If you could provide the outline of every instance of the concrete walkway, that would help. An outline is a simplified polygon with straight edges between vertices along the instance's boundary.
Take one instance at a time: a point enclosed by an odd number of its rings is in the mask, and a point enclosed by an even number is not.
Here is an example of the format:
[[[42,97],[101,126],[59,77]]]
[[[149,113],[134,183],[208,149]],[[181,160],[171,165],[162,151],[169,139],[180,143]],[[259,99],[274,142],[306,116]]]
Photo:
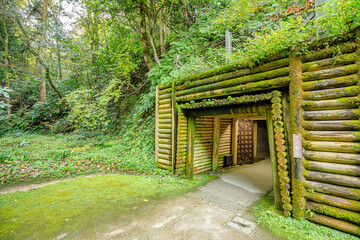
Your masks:
[[[226,224],[237,216],[250,221],[255,221],[252,215],[247,210],[250,205],[253,201],[259,200],[261,196],[271,190],[271,174],[270,161],[262,161],[252,165],[234,167],[221,174],[219,178],[207,184],[194,193],[189,193],[182,197],[170,198],[157,204],[149,211],[142,216],[137,217],[136,220],[124,227],[120,227],[115,225],[110,226],[104,231],[100,231],[90,232],[86,235],[79,236],[75,239],[162,239],[166,240],[171,239],[230,239],[259,239],[263,240],[277,239],[269,233],[257,226],[255,231],[250,236]]]

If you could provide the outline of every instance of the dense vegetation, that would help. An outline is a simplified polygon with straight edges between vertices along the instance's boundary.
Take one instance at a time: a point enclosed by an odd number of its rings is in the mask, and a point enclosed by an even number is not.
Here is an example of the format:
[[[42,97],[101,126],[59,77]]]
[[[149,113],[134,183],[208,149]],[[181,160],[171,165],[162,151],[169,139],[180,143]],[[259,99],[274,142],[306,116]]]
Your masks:
[[[333,36],[350,30],[359,25],[360,13],[360,2],[355,0],[332,0],[318,9],[323,15],[314,18],[314,0],[293,1],[257,0],[252,1],[238,0],[160,0],[127,0],[123,1],[89,0],[68,1],[62,0],[1,0],[0,77],[0,145],[1,183],[7,183],[22,180],[38,180],[42,178],[102,172],[133,171],[147,173],[158,173],[151,161],[153,154],[153,121],[155,84],[177,82],[189,75],[226,64],[227,61],[248,63],[250,67],[271,54],[293,46],[304,47],[318,37],[319,33]],[[230,60],[225,54],[224,37],[225,29],[233,32],[233,53]],[[181,68],[174,71],[173,60],[174,53],[181,55]],[[81,159],[77,166],[74,159]]]

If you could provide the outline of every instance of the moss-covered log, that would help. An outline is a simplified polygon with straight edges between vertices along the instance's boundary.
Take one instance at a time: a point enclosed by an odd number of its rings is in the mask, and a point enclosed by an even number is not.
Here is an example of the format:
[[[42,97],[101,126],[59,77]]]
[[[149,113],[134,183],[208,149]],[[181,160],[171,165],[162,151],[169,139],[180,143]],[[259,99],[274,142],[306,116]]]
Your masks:
[[[161,129],[171,129],[172,128],[171,124],[159,124],[158,128]]]
[[[303,145],[306,150],[323,151],[339,152],[348,153],[356,153],[360,152],[360,143],[346,142],[339,142],[319,141],[304,141]]]
[[[188,95],[177,97],[177,101],[181,102],[201,99],[208,98],[223,96],[227,95],[243,93],[276,88],[283,87],[288,85],[290,81],[290,77],[281,77],[275,79],[257,82],[253,83],[249,83],[242,85],[221,89],[210,91],[200,93],[196,93]]]
[[[332,121],[304,121],[303,125],[304,129],[309,130],[325,130],[323,131],[330,130],[336,131],[359,130],[360,128],[360,121],[358,120],[334,120]]]
[[[354,120],[359,118],[360,114],[360,110],[358,109],[343,109],[339,110],[327,110],[309,111],[305,111],[302,117],[306,120]]]
[[[159,98],[161,100],[166,99],[170,99],[172,95],[171,93],[167,93],[162,95],[160,93]]]
[[[171,144],[159,144],[159,148],[168,149],[170,149],[171,151],[172,147]]]
[[[356,74],[352,74],[352,75],[335,78],[322,80],[307,82],[303,83],[302,87],[304,91],[308,91],[321,90],[335,88],[350,86],[356,85],[358,81],[358,75]]]
[[[354,176],[360,176],[360,166],[355,165],[351,165],[334,163],[321,162],[313,161],[304,161],[304,166],[307,170],[311,170],[324,172]]]
[[[170,155],[166,154],[161,154],[159,153],[158,155],[160,160],[160,157],[162,159],[169,160],[170,162],[172,155],[171,157],[171,153]]]
[[[348,109],[358,107],[360,104],[360,98],[358,97],[345,97],[347,98],[342,98],[330,100],[309,101],[304,101],[302,104],[303,109],[306,110],[315,110],[344,109]]]
[[[348,97],[352,97],[357,96],[360,92],[360,88],[357,86],[351,86],[349,87],[332,89],[324,90],[312,91],[304,92],[302,96],[304,99],[309,100],[319,100],[330,99]]]
[[[276,69],[274,70],[260,73],[252,75],[248,75],[241,77],[228,80],[210,84],[204,85],[197,87],[192,88],[179,91],[176,94],[176,96],[181,96],[194,93],[202,92],[206,91],[220,89],[235,86],[252,82],[256,82],[264,80],[277,78],[280,77],[288,76],[289,72],[289,68],[287,67],[285,68]]]
[[[336,140],[337,141],[348,142],[352,142],[359,141],[360,139],[360,135],[358,132],[352,131],[305,131],[304,134],[305,139],[310,140],[328,141],[332,141]]]
[[[338,174],[326,173],[322,172],[312,171],[305,170],[303,174],[304,174],[305,178],[308,180],[333,184],[344,186],[360,188],[360,179],[357,177],[342,175]]]
[[[159,153],[167,155],[171,155],[172,154],[172,150],[166,149],[159,149],[159,151],[158,149]]]
[[[310,160],[326,162],[340,163],[345,164],[356,164],[360,165],[360,155],[358,154],[344,153],[333,152],[313,151],[304,151],[304,155],[305,159]]]
[[[171,99],[169,98],[165,99],[163,99],[159,101],[160,106],[161,105],[165,105],[169,104],[170,108],[171,106]]]
[[[171,144],[171,139],[159,139],[158,141],[159,143],[168,145]]]
[[[344,209],[360,212],[360,203],[359,201],[342,198],[325,194],[317,193],[315,192],[311,193],[307,191],[305,191],[305,198],[312,201],[320,203],[326,204]]]
[[[159,109],[159,114],[167,114],[172,112],[172,109],[161,109],[160,111]]]
[[[354,64],[357,59],[358,56],[354,53],[349,53],[351,54],[345,54],[334,57],[322,59],[317,61],[304,63],[302,66],[302,70],[303,72],[307,72],[325,69],[328,68],[342,66],[352,64]]]
[[[314,190],[318,192],[349,199],[358,200],[359,202],[360,198],[360,189],[347,187],[324,183],[311,181],[306,181],[305,180],[304,185],[306,188]]]
[[[336,207],[331,206],[324,204],[314,202],[310,201],[306,201],[306,209],[307,209],[314,212],[322,214],[349,222],[360,224],[360,214],[355,212]]]
[[[302,79],[304,82],[317,80],[326,79],[344,76],[354,74],[356,74],[358,70],[358,66],[356,64],[352,64],[350,65],[337,67],[320,70],[310,72],[306,72],[302,74]]]
[[[306,217],[309,220],[316,223],[327,226],[333,228],[355,235],[360,236],[360,228],[358,225],[349,223],[345,221],[339,220],[338,219],[316,213],[311,213],[313,214],[307,214]]]
[[[178,91],[191,88],[222,81],[232,79],[238,77],[255,74],[257,73],[264,72],[288,66],[289,62],[289,58],[281,58],[283,59],[278,59],[274,61],[269,62],[262,65],[256,66],[252,68],[248,68],[244,65],[243,67],[239,66],[231,69],[231,67],[225,71],[220,68],[211,70],[204,73],[191,76],[184,79],[180,82],[185,83],[185,84],[179,86],[175,89]]]
[[[353,42],[349,42],[347,43],[338,45],[330,47],[331,48],[322,49],[318,51],[308,54],[305,55],[301,57],[301,61],[305,63],[306,62],[310,62],[319,60],[333,57],[334,56],[334,52],[340,52],[341,54],[345,54],[354,52],[356,49],[356,44]]]

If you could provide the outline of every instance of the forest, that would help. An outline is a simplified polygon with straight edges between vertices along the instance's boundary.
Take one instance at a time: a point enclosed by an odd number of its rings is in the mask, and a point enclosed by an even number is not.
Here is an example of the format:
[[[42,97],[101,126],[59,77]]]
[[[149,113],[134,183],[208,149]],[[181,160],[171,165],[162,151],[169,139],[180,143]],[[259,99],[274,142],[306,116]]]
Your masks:
[[[156,204],[166,202],[162,198],[184,194],[215,179],[217,173],[201,173],[189,179],[174,175],[171,171],[159,168],[155,163],[155,99],[158,85],[186,85],[199,74],[219,67],[244,65],[249,69],[257,68],[264,59],[290,49],[306,54],[309,45],[322,39],[329,39],[335,42],[343,34],[350,34],[360,27],[360,0],[113,0],[0,0],[0,223],[0,239],[54,239],[83,237],[98,230],[108,229],[108,223],[119,221],[121,226],[129,226],[130,221],[143,214],[149,217]],[[356,237],[313,224],[305,220],[299,221],[278,215],[273,208],[273,199],[267,195],[254,209],[258,223],[277,237],[284,239],[356,239]],[[231,35],[231,47],[226,46],[226,32]],[[332,52],[334,57],[342,54],[339,49]],[[42,187],[56,181],[65,181],[54,185]],[[207,104],[190,100],[189,104]],[[20,186],[26,190],[16,191]]]
[[[154,102],[156,85],[183,81],[187,76],[230,63],[257,62],[273,53],[290,46],[299,47],[305,46],[322,34],[333,36],[349,31],[359,25],[359,16],[360,3],[355,0],[333,0],[315,8],[315,0],[292,1],[258,0],[253,1],[235,0],[204,0],[200,1],[184,0],[133,0],[118,1],[96,0],[79,0],[75,1],[59,0],[1,0],[0,89],[0,162],[1,166],[0,183],[5,183],[101,172],[131,171],[155,174],[163,171],[156,168],[153,163],[154,133]],[[232,32],[232,53],[230,57],[225,52],[225,30]],[[180,61],[174,65],[174,54],[180,55]],[[321,11],[320,17],[314,17],[314,11]]]

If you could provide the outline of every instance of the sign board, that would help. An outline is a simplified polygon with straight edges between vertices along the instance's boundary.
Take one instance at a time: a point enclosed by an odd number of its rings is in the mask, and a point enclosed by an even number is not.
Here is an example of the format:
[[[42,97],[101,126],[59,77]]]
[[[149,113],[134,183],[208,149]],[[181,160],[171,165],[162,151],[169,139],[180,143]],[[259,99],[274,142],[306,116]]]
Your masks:
[[[296,158],[301,158],[303,157],[302,148],[302,135],[300,134],[293,134],[293,157]]]

